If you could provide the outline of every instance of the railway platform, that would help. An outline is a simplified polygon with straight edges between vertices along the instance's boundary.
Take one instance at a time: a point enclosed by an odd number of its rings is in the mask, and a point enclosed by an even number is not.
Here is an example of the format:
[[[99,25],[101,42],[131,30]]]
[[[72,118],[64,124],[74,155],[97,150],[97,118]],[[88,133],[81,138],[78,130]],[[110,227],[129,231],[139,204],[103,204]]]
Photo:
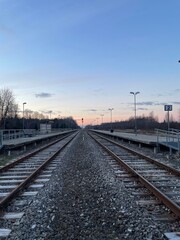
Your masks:
[[[75,130],[70,130],[68,131],[60,131],[52,132],[45,134],[41,134],[25,136],[26,135],[11,138],[7,139],[8,138],[2,140],[1,143],[0,147],[2,150],[2,148],[7,150],[9,151],[11,150],[22,146],[22,147],[26,148],[27,145],[34,144],[36,145],[39,142],[45,141],[49,139],[51,139],[57,137],[61,135],[66,135]]]
[[[154,152],[157,153],[161,147],[165,147],[169,149],[171,155],[173,149],[174,150],[180,152],[180,131],[175,130],[177,131],[171,129],[171,131],[166,131],[158,129],[156,129],[156,134],[146,134],[136,133],[138,134],[133,133],[116,131],[111,132],[111,131],[98,130],[94,130],[92,131],[104,133],[103,134],[119,138],[119,139],[131,142],[138,143],[140,148],[142,144],[143,145],[149,146],[154,148]]]

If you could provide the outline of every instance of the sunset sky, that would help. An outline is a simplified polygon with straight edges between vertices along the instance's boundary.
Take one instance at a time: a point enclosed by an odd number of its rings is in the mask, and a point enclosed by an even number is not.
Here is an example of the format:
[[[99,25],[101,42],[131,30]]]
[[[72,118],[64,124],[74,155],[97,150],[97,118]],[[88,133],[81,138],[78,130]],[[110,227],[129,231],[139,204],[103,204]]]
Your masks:
[[[111,121],[109,108],[113,108],[113,121],[124,120],[134,115],[133,108],[134,101],[130,91],[139,91],[137,98],[137,115],[148,115],[153,111],[160,121],[164,119],[165,114],[164,109],[165,104],[173,105],[172,117],[176,120],[180,121],[180,63],[178,63],[180,56],[180,0],[54,0],[0,0],[0,87],[12,89],[21,111],[23,107],[23,102],[27,103],[25,107],[30,110],[45,113],[52,111],[51,117],[59,116],[64,117],[71,116],[75,119],[84,118],[84,124],[94,123],[101,123],[102,119],[100,115],[103,114],[103,122]]]

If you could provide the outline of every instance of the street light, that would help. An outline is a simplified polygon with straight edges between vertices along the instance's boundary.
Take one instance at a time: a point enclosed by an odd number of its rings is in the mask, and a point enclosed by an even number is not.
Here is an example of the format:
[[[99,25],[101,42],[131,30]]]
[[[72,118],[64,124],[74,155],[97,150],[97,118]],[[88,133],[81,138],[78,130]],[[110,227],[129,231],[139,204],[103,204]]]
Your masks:
[[[134,106],[135,118],[135,122],[134,131],[137,136],[137,127],[136,114],[136,95],[140,93],[141,92],[131,92],[129,93],[134,95]]]
[[[110,110],[111,118],[111,132],[113,132],[112,127],[112,110],[115,110],[112,108],[107,109]]]
[[[102,117],[102,125],[103,123],[103,118],[104,114],[99,115]]]
[[[24,129],[24,105],[28,103],[24,102],[23,105],[23,131]]]
[[[50,116],[50,120],[51,118],[52,110],[49,111]]]

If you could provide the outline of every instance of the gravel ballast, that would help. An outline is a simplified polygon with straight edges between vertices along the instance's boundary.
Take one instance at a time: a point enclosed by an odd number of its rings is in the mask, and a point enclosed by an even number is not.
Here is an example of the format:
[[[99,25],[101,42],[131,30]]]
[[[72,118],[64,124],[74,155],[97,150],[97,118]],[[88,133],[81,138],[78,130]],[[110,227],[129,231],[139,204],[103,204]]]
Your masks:
[[[28,207],[20,221],[14,223],[13,231],[8,239],[26,240],[41,240],[45,239],[52,240],[56,239],[59,240],[74,239],[78,240],[85,239],[105,239],[109,240],[118,239],[135,239],[140,240],[149,239],[166,239],[163,232],[177,231],[177,223],[173,224],[154,221],[153,216],[147,209],[141,207],[136,204],[136,201],[130,191],[126,189],[120,179],[117,178],[105,155],[89,136],[83,130],[77,137],[59,157],[61,160],[57,168],[54,172],[50,180],[39,192]]]

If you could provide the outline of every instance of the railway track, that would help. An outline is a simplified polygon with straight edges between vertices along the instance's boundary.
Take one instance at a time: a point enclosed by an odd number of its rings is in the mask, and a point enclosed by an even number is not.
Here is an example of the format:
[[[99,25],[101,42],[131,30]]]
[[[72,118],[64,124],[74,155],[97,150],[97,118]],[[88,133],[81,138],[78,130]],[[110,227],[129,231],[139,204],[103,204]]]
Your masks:
[[[162,203],[166,206],[165,211],[172,215],[174,219],[179,219],[180,215],[180,171],[173,168],[157,161],[158,160],[153,159],[126,147],[97,133],[88,133],[112,158],[110,159],[111,165],[115,167],[116,175],[121,178],[127,188],[136,189],[141,188],[141,186],[145,187],[149,191],[139,191],[136,195],[143,195],[145,200],[141,201],[142,204],[162,204]]]
[[[27,155],[22,157],[10,164],[5,166],[0,169],[0,237],[5,237],[9,235],[11,231],[10,229],[3,229],[3,221],[12,220],[14,221],[19,218],[23,216],[23,212],[19,212],[21,208],[24,209],[27,207],[28,203],[33,196],[37,194],[37,190],[43,187],[44,183],[49,180],[53,170],[57,167],[58,161],[55,157],[76,137],[77,133],[73,133],[52,142]],[[24,197],[26,199],[24,202]]]

